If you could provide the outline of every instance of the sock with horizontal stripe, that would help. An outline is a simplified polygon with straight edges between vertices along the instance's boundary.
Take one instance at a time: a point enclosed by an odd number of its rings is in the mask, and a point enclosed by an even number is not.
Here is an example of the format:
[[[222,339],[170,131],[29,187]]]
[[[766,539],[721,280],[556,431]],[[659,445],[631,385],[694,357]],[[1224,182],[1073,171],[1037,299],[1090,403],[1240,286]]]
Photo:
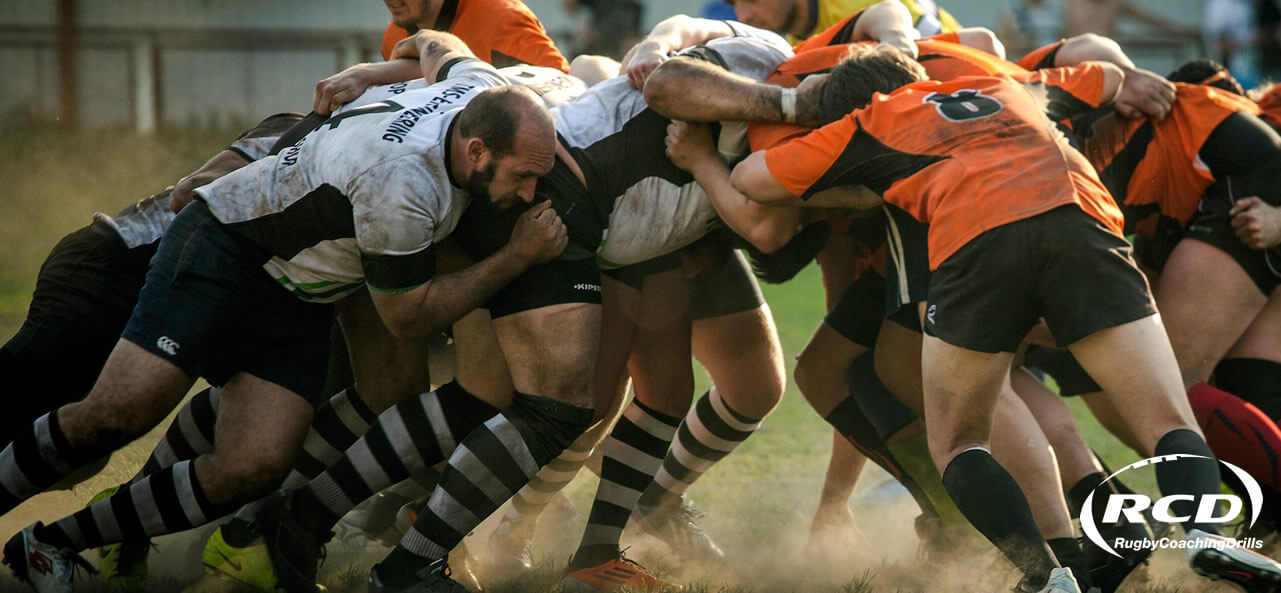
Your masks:
[[[108,498],[98,502],[54,523],[36,529],[35,537],[41,541],[78,552],[87,549],[121,541],[142,539],[193,528],[230,512],[236,505],[213,505],[205,496],[192,461],[182,461],[137,481]]]
[[[155,446],[143,467],[131,482],[152,474],[184,460],[192,460],[201,455],[214,452],[214,433],[220,400],[219,389],[210,387],[195,394],[180,409],[175,419]]]
[[[469,433],[499,411],[467,392],[456,382],[450,382],[433,391],[412,398],[384,411],[370,429],[358,439],[327,469],[305,486],[291,491],[293,506],[308,523],[323,528],[330,528],[346,513],[372,495],[391,485],[411,477],[444,460],[454,451],[458,437]]]
[[[417,571],[434,560],[442,558],[460,542],[463,537],[525,485],[540,468],[561,453],[565,447],[585,431],[593,420],[593,411],[544,397],[517,393],[509,409],[489,420],[466,436],[449,459],[440,481],[418,519],[401,540],[396,551],[375,569],[383,583],[390,585],[413,578]]]
[[[681,420],[655,411],[634,398],[604,442],[604,451],[599,484],[584,533],[579,545],[570,562],[571,570],[599,565],[618,556],[621,534],[636,503],[646,488],[652,484],[655,475],[663,463]]]
[[[544,510],[551,502],[574,478],[591,457],[594,451],[598,436],[589,432],[585,432],[558,456],[546,465],[523,487],[514,495],[498,529],[504,537],[529,539],[532,535],[538,520]]]
[[[760,427],[761,419],[748,417],[733,410],[725,401],[715,386],[704,397],[700,398],[685,416],[670,449],[653,481],[638,500],[638,507],[653,508],[667,504],[678,504],[683,493],[712,466],[734,450]]]
[[[22,432],[0,452],[0,515],[5,514],[27,499],[55,484],[78,468],[95,461],[102,456],[103,451],[87,450],[77,450],[70,445],[61,429],[56,410],[43,415],[35,420],[30,430]]]

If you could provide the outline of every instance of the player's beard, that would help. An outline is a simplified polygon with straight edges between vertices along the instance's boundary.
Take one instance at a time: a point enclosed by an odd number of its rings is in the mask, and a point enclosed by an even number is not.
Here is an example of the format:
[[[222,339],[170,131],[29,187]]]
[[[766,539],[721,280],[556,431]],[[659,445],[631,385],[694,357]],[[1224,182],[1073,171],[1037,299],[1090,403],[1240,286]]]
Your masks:
[[[491,161],[487,167],[475,169],[468,176],[464,184],[464,188],[474,201],[479,200],[494,201],[494,197],[489,192],[491,183],[495,176],[495,163]]]

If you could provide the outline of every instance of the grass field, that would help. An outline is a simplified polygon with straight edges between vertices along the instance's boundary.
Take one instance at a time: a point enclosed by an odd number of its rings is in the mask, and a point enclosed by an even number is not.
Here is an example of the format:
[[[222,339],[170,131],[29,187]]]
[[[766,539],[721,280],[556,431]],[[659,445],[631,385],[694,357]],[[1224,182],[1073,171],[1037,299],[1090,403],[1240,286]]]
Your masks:
[[[681,567],[653,542],[638,540],[632,552],[643,563],[690,585],[688,590],[713,592],[826,591],[846,593],[953,590],[1006,591],[1014,576],[988,553],[940,563],[918,561],[912,524],[914,506],[884,486],[885,474],[867,471],[852,502],[864,536],[861,546],[816,552],[805,547],[810,518],[816,506],[830,447],[831,431],[791,386],[782,403],[757,434],[695,486],[689,493],[708,514],[701,524],[723,545],[730,560],[725,567]],[[21,323],[41,260],[63,235],[88,223],[93,211],[113,212],[164,187],[199,165],[236,135],[236,130],[193,130],[146,138],[116,131],[71,134],[46,124],[0,121],[5,137],[0,143],[0,206],[0,242],[5,251],[0,263],[0,331],[11,336]],[[530,578],[492,585],[494,591],[526,592],[558,590],[559,573],[582,530],[596,478],[584,471],[568,490],[578,514],[559,523],[543,522],[535,543],[539,569]],[[77,508],[101,488],[127,478],[143,462],[155,433],[117,453],[106,471],[73,490],[41,495],[0,519],[0,537],[6,538],[31,521],[55,519]],[[817,272],[813,265],[787,286],[766,287],[790,366],[823,314],[823,301]],[[200,574],[201,536],[183,535],[161,539],[161,550],[152,556],[153,579],[146,591],[227,590],[226,583],[193,584]],[[379,558],[380,552],[348,549],[334,545],[321,573],[331,591],[363,591],[367,567]],[[1217,590],[1178,566],[1180,558],[1169,551],[1157,554],[1152,580],[1129,590],[1167,593]],[[1116,467],[1134,459],[1132,455],[1071,403],[1093,445]],[[6,574],[0,577],[0,593],[25,590]],[[487,525],[466,542],[474,550],[483,550]],[[1134,485],[1151,492],[1153,483],[1150,474]],[[700,372],[698,394],[707,388],[707,379]],[[10,393],[10,398],[40,396]]]

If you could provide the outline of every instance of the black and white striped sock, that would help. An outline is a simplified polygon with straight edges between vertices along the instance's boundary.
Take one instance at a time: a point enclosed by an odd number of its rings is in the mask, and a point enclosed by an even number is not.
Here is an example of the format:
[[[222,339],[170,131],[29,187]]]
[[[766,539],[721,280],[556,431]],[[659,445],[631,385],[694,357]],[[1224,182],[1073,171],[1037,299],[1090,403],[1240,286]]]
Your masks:
[[[56,483],[76,469],[101,457],[101,452],[73,450],[61,429],[56,410],[36,419],[30,431],[24,431],[0,452],[0,515],[8,512],[24,501]]]
[[[143,467],[135,477],[134,481],[185,460],[191,460],[203,454],[212,453],[214,449],[214,433],[220,399],[219,390],[213,387],[209,387],[193,395],[179,411],[177,416],[155,447]]]
[[[295,494],[295,505],[315,513],[317,524],[330,526],[358,504],[384,488],[420,473],[443,460],[454,451],[459,436],[468,434],[483,422],[498,413],[497,409],[469,394],[454,381],[385,410],[366,433],[352,444],[333,464]]]
[[[689,410],[677,432],[677,436],[653,481],[637,501],[640,506],[652,508],[675,501],[704,473],[738,446],[759,428],[761,419],[747,417],[731,409],[714,387]]]
[[[443,557],[461,541],[463,537],[525,485],[540,468],[558,455],[588,427],[593,419],[593,410],[563,403],[549,398],[517,393],[508,410],[490,419],[467,435],[450,457],[439,484],[432,494],[425,509],[397,547],[420,559],[438,559]]]
[[[182,461],[137,481],[108,498],[87,507],[50,525],[37,529],[35,537],[44,542],[78,551],[126,540],[135,540],[184,530],[201,525],[232,510],[236,505],[213,505],[204,494],[192,461]]]
[[[527,519],[535,520],[552,499],[568,485],[592,456],[597,437],[585,432],[584,435],[574,441],[558,456],[543,467],[511,500],[511,505],[504,517],[505,521],[521,521]],[[534,521],[530,521],[531,527]]]
[[[570,565],[578,568],[598,565],[618,555],[621,535],[636,502],[651,483],[663,462],[681,419],[660,413],[643,405],[639,400],[633,400],[604,443],[604,456],[601,469],[601,477],[585,531]]]
[[[362,435],[366,433],[378,417],[360,397],[354,386],[335,393],[329,400],[318,407],[311,427],[306,437],[293,469],[282,485],[286,488],[299,487],[319,475]]]

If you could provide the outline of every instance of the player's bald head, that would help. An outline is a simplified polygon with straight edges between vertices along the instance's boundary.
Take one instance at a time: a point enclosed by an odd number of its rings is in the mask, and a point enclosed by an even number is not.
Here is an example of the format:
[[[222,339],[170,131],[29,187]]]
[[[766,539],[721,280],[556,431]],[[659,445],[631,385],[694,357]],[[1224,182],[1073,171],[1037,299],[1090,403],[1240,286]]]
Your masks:
[[[927,79],[927,75],[921,65],[910,56],[887,44],[853,46],[847,56],[832,69],[819,100],[820,117],[825,124],[841,118],[850,112],[868,105],[875,93],[888,93],[902,86]]]
[[[495,159],[510,155],[518,149],[518,144],[535,143],[539,149],[550,145],[554,152],[555,132],[550,114],[540,98],[527,88],[519,86],[504,86],[485,90],[472,99],[459,115],[458,131],[463,138],[479,138]]]

